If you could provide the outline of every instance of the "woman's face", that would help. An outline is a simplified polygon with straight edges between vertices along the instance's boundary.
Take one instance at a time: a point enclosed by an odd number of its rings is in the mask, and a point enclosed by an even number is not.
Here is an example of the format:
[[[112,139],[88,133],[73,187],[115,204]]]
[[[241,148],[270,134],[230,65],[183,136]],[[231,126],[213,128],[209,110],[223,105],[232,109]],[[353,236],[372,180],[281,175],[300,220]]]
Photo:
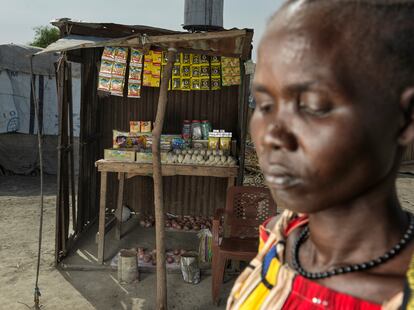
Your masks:
[[[355,66],[359,61],[364,62],[363,55],[360,60],[355,58],[356,53],[350,51],[353,45],[345,34],[346,30],[342,33],[322,30],[314,16],[311,21],[302,15],[297,18],[285,14],[272,21],[260,45],[253,88],[256,100],[256,108],[251,121],[251,133],[258,154],[259,162],[267,183],[273,194],[288,208],[296,212],[311,213],[338,205],[345,204],[363,195],[389,177],[394,177],[393,168],[398,160],[397,145],[399,110],[397,105],[386,102],[373,86],[376,81],[370,80],[376,73],[370,66],[362,64]],[[381,68],[378,64],[378,74]]]

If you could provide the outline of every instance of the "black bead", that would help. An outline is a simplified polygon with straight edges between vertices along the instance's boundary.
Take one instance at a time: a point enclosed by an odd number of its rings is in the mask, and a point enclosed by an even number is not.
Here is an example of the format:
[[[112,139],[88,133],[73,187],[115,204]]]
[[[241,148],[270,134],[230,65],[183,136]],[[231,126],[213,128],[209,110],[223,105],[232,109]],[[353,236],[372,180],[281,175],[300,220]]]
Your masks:
[[[353,265],[352,268],[355,272],[356,271],[360,270],[360,266],[358,265]]]
[[[326,278],[329,277],[329,273],[328,272],[324,272],[321,274],[322,278]]]
[[[407,242],[407,240],[406,239],[402,239],[400,242],[401,245],[405,245]]]
[[[344,271],[347,273],[351,272],[352,270],[351,266],[348,266],[344,268]]]
[[[360,263],[360,268],[363,270],[367,269],[368,266],[364,263],[362,263],[361,265]]]
[[[382,257],[380,257],[375,260],[375,261],[377,264],[381,264],[383,261]]]
[[[337,270],[338,274],[340,274],[344,273],[344,272],[343,268],[338,268]]]
[[[369,261],[368,264],[369,267],[373,267],[377,264],[373,261]]]
[[[386,253],[382,256],[383,260],[384,261],[385,261],[389,259],[390,257],[391,256],[387,253]]]
[[[394,249],[391,249],[389,252],[390,255],[393,256],[397,253],[396,252]]]
[[[401,249],[401,245],[399,244],[398,244],[393,248],[397,251],[399,251]]]

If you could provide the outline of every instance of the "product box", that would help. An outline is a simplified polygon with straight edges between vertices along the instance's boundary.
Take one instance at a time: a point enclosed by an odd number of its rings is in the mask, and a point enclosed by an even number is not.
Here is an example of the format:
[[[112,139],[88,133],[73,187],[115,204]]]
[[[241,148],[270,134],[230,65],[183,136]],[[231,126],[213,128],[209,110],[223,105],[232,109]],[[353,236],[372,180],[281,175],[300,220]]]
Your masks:
[[[136,162],[139,163],[152,163],[152,153],[150,152],[137,152],[136,155]],[[164,163],[167,161],[167,152],[161,152],[161,162]]]
[[[128,150],[122,149],[105,149],[104,152],[104,159],[106,160],[121,161],[130,162],[134,162],[135,160],[135,151]]]

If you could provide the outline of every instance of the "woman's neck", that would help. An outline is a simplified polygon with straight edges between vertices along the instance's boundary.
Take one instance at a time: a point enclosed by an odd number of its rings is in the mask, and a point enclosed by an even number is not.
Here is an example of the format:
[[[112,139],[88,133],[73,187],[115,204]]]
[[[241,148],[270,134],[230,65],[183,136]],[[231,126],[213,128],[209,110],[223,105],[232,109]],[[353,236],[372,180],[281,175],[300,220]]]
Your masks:
[[[394,246],[399,241],[408,225],[408,218],[400,206],[394,184],[386,190],[381,186],[361,197],[342,205],[337,206],[309,215],[310,238],[307,243],[307,252],[311,255],[310,260],[312,265],[319,269],[333,268],[346,264],[360,263],[378,257]]]

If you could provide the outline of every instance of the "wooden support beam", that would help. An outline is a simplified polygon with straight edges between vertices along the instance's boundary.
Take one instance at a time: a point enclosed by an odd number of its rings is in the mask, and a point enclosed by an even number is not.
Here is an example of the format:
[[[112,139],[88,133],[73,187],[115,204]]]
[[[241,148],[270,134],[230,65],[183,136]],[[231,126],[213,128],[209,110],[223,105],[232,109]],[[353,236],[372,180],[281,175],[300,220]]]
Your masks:
[[[155,125],[152,135],[153,139],[152,149],[153,159],[154,202],[155,204],[156,233],[157,267],[157,279],[156,284],[157,288],[156,301],[156,308],[159,310],[167,309],[167,286],[165,256],[165,230],[164,226],[165,220],[165,216],[163,198],[163,189],[161,164],[160,143],[160,139],[163,127],[167,102],[168,83],[171,78],[173,64],[175,60],[176,50],[171,48],[168,51],[168,61],[162,75],[160,89]]]
[[[107,180],[107,172],[101,172],[101,179],[100,200],[99,221],[99,226],[98,247],[98,262],[99,264],[103,264],[104,258],[104,249],[105,227],[105,222],[106,202]]]
[[[124,185],[125,177],[125,173],[119,173],[119,183],[118,190],[117,205],[116,216],[117,220],[116,227],[116,232],[115,234],[117,239],[120,240],[122,236],[122,219],[123,203]]]

